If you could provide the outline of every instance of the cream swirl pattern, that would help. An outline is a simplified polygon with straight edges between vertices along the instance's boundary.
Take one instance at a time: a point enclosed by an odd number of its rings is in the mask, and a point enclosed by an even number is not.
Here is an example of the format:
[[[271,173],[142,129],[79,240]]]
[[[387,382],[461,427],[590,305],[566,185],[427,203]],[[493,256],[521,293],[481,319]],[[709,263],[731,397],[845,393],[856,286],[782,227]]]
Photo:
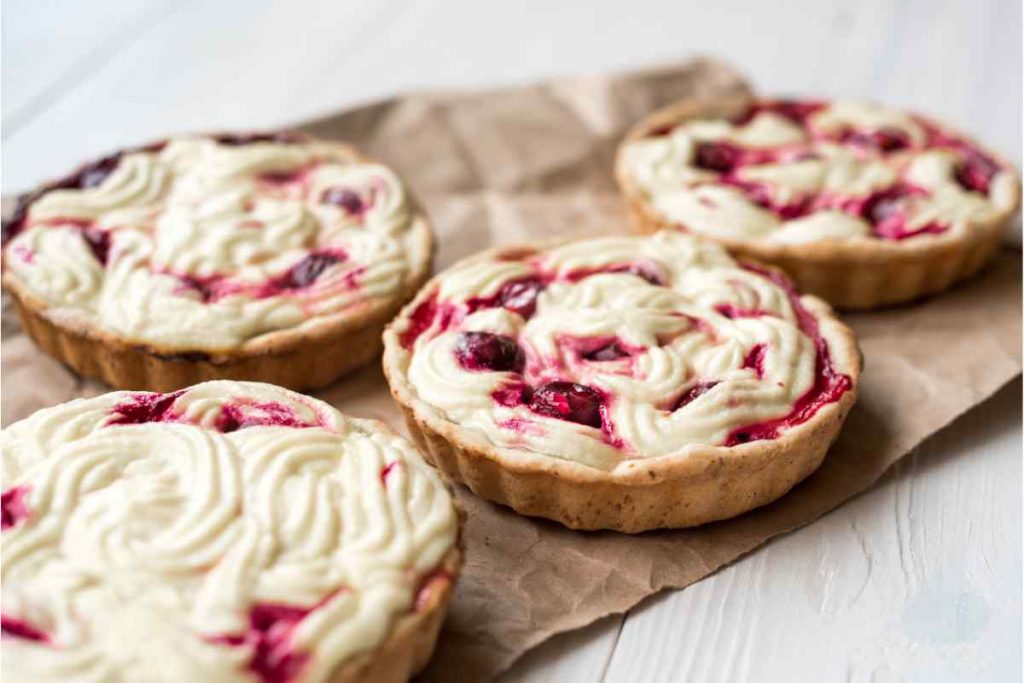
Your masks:
[[[838,400],[851,386],[851,378],[832,369],[829,345],[819,326],[835,324],[812,315],[782,276],[736,262],[717,244],[666,230],[649,237],[612,237],[573,242],[542,251],[496,252],[462,262],[441,275],[394,326],[405,352],[400,367],[417,398],[439,417],[499,447],[570,460],[608,471],[623,462],[684,452],[689,445],[735,445],[776,437],[789,427],[809,420],[820,406]]]
[[[217,381],[169,394],[116,392],[43,410],[3,431],[3,653],[5,681],[133,680],[325,681],[345,662],[380,645],[398,617],[415,609],[423,593],[450,579],[437,569],[456,543],[457,517],[446,487],[410,444],[376,422],[346,418],[326,404],[270,385]]]
[[[1017,176],[987,154],[920,117],[878,105],[847,102],[787,101],[755,101],[736,119],[690,120],[661,128],[624,146],[621,169],[656,214],[688,231],[730,239],[791,243],[867,239],[900,240],[963,232],[971,221],[984,221],[1011,209],[1016,202]]]
[[[5,228],[5,266],[26,292],[41,300],[55,318],[80,321],[162,351],[222,352],[276,331],[303,327],[327,315],[354,315],[399,294],[430,254],[430,235],[397,176],[385,166],[363,161],[347,146],[281,134],[273,136],[186,137],[103,159],[31,198]]]

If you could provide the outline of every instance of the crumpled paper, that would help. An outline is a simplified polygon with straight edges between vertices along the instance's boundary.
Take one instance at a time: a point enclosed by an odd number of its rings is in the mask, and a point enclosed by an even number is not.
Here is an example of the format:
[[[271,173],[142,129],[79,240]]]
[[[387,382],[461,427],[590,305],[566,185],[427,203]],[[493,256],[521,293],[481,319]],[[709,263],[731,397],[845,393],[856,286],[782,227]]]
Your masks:
[[[685,587],[779,534],[806,524],[874,483],[896,460],[1021,372],[1021,256],[1007,248],[981,276],[947,294],[916,305],[849,317],[866,359],[860,399],[821,469],[780,501],[736,519],[689,530],[653,532],[631,537],[611,532],[574,532],[547,521],[527,518],[478,499],[460,486],[457,495],[468,516],[464,534],[466,563],[435,657],[422,677],[427,680],[479,680],[497,675],[527,650],[556,634],[626,610],[660,589]],[[485,247],[568,233],[607,233],[626,229],[626,215],[612,179],[613,149],[627,126],[652,109],[685,96],[740,92],[748,88],[740,77],[719,62],[702,60],[629,74],[563,79],[534,86],[481,92],[420,93],[386,100],[308,123],[301,128],[318,135],[349,140],[401,172],[428,208],[439,237],[439,268]],[[79,379],[37,349],[21,334],[5,301],[2,358],[2,418],[4,425],[46,406],[107,389]],[[380,419],[405,430],[377,363],[318,396],[353,415]]]

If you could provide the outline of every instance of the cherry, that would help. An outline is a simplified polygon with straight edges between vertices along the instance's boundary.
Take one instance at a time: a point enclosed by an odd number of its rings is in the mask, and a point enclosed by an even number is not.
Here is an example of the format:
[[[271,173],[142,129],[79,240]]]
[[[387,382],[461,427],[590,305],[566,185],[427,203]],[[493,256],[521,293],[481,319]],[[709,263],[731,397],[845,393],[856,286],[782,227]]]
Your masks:
[[[282,290],[301,289],[309,286],[318,279],[327,268],[345,260],[345,255],[329,252],[313,252],[306,256],[289,269],[285,274],[271,281],[272,286]]]
[[[0,529],[5,531],[19,524],[29,516],[29,511],[25,499],[28,489],[25,485],[11,487],[3,492],[0,498]]]
[[[695,165],[700,168],[724,174],[732,171],[739,164],[740,150],[733,145],[723,142],[702,142],[697,147],[695,155]]]
[[[910,138],[904,131],[894,128],[882,128],[874,131],[848,131],[840,138],[845,142],[862,147],[876,149],[883,152],[891,152],[910,147]]]
[[[503,307],[526,318],[531,317],[536,310],[536,300],[540,292],[544,289],[544,285],[539,280],[531,278],[507,282],[498,292],[497,301]]]
[[[505,335],[471,331],[460,333],[456,346],[456,357],[464,368],[471,370],[481,370],[521,372],[525,361],[523,352],[514,339]]]
[[[74,176],[70,179],[70,187],[82,189],[87,189],[95,187],[101,184],[117,167],[123,154],[117,153],[103,158],[84,167]]]
[[[544,385],[534,391],[530,401],[530,409],[539,414],[597,428],[602,426],[601,411],[603,401],[601,395],[590,387],[566,381],[555,381]]]
[[[672,410],[674,411],[682,408],[706,393],[719,383],[718,381],[711,381],[707,382],[699,382],[683,393],[678,400]]]
[[[173,404],[183,391],[164,394],[156,393],[140,393],[130,396],[127,401],[114,406],[113,411],[116,416],[106,424],[111,425],[140,424],[165,421],[170,417]]]
[[[89,247],[93,255],[99,263],[105,266],[108,261],[111,242],[110,233],[106,231],[98,229],[86,229],[82,231],[83,238]]]
[[[993,177],[999,170],[998,164],[980,153],[974,152],[967,156],[957,170],[955,176],[958,183],[967,190],[978,192],[982,194],[988,194],[990,183]]]
[[[350,189],[341,187],[331,187],[324,190],[320,198],[320,202],[326,204],[332,204],[341,207],[347,214],[355,216],[362,215],[367,208],[359,194]]]

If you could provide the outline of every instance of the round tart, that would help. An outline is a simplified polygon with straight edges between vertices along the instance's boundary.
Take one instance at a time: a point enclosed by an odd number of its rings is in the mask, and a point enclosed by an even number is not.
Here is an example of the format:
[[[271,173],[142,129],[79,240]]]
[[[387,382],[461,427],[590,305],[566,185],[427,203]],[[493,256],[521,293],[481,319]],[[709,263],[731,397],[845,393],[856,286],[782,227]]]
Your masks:
[[[459,566],[458,516],[447,488],[411,445],[379,422],[347,418],[325,403],[266,384],[216,381],[168,394],[115,392],[42,410],[2,431],[3,481],[2,643],[5,681],[323,681],[404,680],[425,664],[433,648]]]
[[[27,331],[42,348],[83,375],[103,380],[118,388],[168,391],[212,378],[261,380],[297,389],[319,388],[370,361],[379,353],[382,328],[428,277],[433,248],[428,220],[395,173],[342,143],[320,141],[290,132],[261,135],[216,135],[183,137],[103,158],[23,198],[3,231],[3,282]]]
[[[550,518],[572,528],[627,531],[685,527],[734,516],[776,499],[818,467],[855,399],[861,362],[852,333],[816,298],[798,295],[779,272],[733,260],[717,243],[665,230],[650,237],[614,237],[488,251],[469,258],[431,280],[385,332],[384,366],[393,394],[404,410],[414,439],[441,470],[482,497],[510,506],[520,513]]]
[[[737,97],[685,101],[656,112],[634,128],[620,147],[615,171],[637,227],[644,232],[667,228],[701,234],[720,242],[732,252],[781,267],[793,277],[800,288],[845,309],[864,309],[903,302],[941,291],[976,272],[992,256],[1019,203],[1019,177],[1010,164],[957,133],[923,117],[877,105],[847,102],[759,100]]]

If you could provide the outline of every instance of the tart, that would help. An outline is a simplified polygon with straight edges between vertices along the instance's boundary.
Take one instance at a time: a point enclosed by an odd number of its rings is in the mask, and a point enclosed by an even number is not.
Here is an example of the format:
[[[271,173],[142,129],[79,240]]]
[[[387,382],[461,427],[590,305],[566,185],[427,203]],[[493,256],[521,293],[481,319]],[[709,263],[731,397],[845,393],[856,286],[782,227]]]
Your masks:
[[[781,273],[753,263],[737,262],[715,243],[671,230],[644,237],[612,237],[490,250],[464,260],[431,280],[385,331],[384,367],[392,392],[403,409],[413,438],[437,468],[481,497],[579,529],[613,529],[628,532],[693,526],[734,516],[777,499],[818,467],[855,399],[860,369],[859,353],[852,334],[820,299],[799,295]]]
[[[27,332],[40,347],[84,376],[100,379],[117,388],[168,391],[209,379],[259,380],[297,389],[319,389],[379,355],[382,328],[428,278],[434,245],[426,216],[395,173],[342,143],[322,141],[294,133],[268,134],[187,136],[123,152],[99,160],[21,199],[3,234],[3,283]]]
[[[325,403],[266,384],[215,380],[171,393],[115,392],[42,410],[2,431],[3,483],[2,645],[5,681],[45,681],[393,681],[404,680],[425,664],[434,646],[460,565],[457,513],[447,487],[411,444],[380,422],[347,418]]]
[[[802,289],[845,309],[867,309],[908,301],[943,290],[977,272],[994,253],[1019,204],[1020,178],[1009,163],[960,134],[928,119],[881,105],[840,101],[764,100],[738,96],[680,102],[647,117],[628,134],[617,155],[616,177],[630,207],[636,228],[645,233],[667,228],[704,235],[726,246],[731,252],[784,268]]]

